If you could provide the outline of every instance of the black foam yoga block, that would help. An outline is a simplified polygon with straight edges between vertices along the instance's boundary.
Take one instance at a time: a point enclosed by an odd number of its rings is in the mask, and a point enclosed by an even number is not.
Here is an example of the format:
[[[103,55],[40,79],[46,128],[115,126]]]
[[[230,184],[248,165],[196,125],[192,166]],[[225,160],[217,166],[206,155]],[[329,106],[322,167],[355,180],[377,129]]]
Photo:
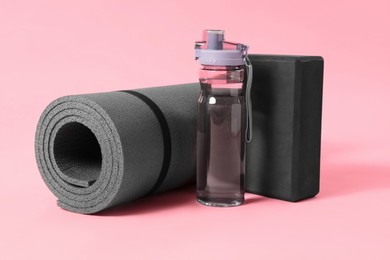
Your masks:
[[[312,56],[251,55],[249,57],[252,63],[254,76],[252,88],[253,120],[253,139],[247,146],[246,185],[246,191],[265,196],[294,202],[314,196],[319,193],[320,167],[321,126],[322,100],[323,72],[324,61],[322,57]]]

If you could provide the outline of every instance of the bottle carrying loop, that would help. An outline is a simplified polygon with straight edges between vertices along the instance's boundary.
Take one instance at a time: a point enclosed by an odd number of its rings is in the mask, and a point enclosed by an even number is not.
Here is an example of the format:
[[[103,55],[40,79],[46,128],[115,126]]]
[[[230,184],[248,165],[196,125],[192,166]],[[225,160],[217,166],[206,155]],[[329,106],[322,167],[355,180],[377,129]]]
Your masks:
[[[246,85],[246,97],[245,95],[246,103],[246,113],[247,117],[246,126],[246,142],[248,143],[251,141],[252,137],[252,110],[251,93],[253,74],[253,69],[250,61],[247,55],[246,55],[244,59],[245,59],[246,72],[247,76]]]

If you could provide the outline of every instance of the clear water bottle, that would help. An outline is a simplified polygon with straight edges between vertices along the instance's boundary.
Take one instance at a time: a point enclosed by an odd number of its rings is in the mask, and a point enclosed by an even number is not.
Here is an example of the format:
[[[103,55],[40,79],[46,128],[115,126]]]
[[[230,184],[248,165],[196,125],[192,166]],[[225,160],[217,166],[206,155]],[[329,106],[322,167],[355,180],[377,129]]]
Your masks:
[[[250,141],[251,129],[251,122],[250,91],[252,75],[252,69],[247,56],[247,45],[224,41],[224,30],[205,30],[202,42],[196,42],[195,49],[195,56],[202,66],[199,73],[199,78],[201,85],[201,91],[198,101],[197,136],[197,199],[202,205],[224,207],[237,206],[244,203],[245,183],[245,144]],[[245,78],[245,67],[248,75]]]

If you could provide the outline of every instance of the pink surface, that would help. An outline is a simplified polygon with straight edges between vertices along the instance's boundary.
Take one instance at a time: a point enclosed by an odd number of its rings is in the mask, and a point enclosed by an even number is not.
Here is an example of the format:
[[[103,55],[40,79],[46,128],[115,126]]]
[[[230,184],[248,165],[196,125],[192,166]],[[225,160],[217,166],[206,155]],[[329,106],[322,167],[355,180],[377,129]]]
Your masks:
[[[0,164],[1,168],[0,259],[273,259],[390,259],[390,148],[390,76],[390,36],[389,1],[242,1],[181,1],[177,0],[157,1],[14,1],[0,0]],[[208,208],[195,203],[192,187],[141,200],[96,216],[76,215],[56,207],[56,200],[42,181],[35,163],[33,145],[35,128],[39,115],[50,101],[64,95],[180,83],[197,81],[198,64],[193,60],[193,41],[201,39],[201,31],[206,28],[226,29],[228,39],[250,44],[250,53],[269,53],[323,55],[326,63],[324,91],[323,135],[321,192],[316,198],[295,204],[247,194],[247,203],[241,207],[226,209]]]

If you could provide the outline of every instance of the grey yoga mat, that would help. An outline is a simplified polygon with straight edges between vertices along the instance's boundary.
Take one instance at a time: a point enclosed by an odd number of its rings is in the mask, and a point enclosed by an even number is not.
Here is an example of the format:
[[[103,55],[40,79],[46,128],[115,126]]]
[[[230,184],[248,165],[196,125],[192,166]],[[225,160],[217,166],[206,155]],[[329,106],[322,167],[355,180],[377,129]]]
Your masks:
[[[115,205],[135,200],[144,196],[179,187],[187,183],[195,177],[196,104],[200,89],[197,83],[172,86],[143,89],[61,97],[49,104],[42,114],[36,130],[35,149],[38,167],[45,183],[58,199],[58,205],[69,211],[86,214],[95,213]]]

